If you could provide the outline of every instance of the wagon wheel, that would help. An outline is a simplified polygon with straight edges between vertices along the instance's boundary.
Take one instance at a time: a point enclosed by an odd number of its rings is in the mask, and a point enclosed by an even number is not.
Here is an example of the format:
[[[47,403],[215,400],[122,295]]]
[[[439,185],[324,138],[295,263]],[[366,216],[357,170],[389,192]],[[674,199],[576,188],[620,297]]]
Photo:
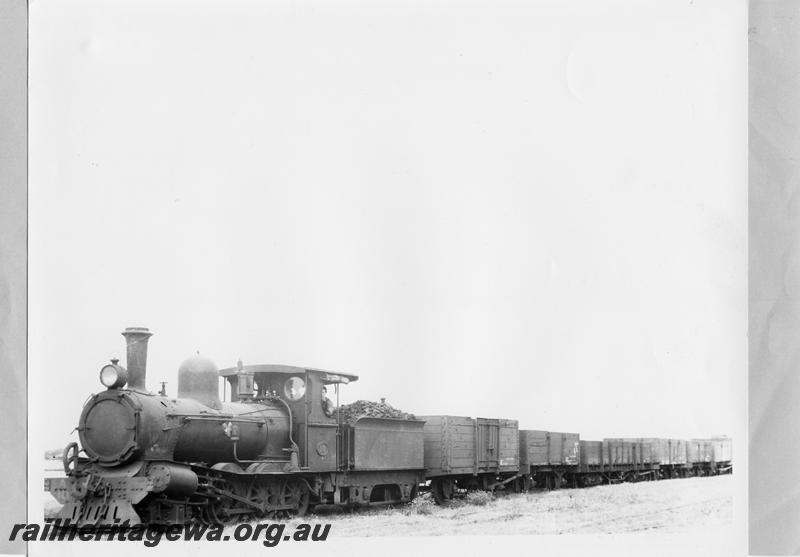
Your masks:
[[[523,477],[515,478],[511,483],[511,491],[514,493],[520,493],[526,491],[525,486],[525,482]]]
[[[532,487],[533,487],[533,483],[530,476],[528,475],[527,475],[523,477],[523,490],[526,492],[531,491]]]
[[[301,479],[292,479],[286,483],[283,491],[282,506],[291,506],[292,510],[288,511],[290,515],[299,516],[304,516],[308,511],[310,500],[310,491],[305,481]]]
[[[446,478],[442,479],[438,478],[433,480],[431,486],[434,499],[436,503],[440,505],[444,504],[452,499],[455,489],[454,483],[452,479]]]

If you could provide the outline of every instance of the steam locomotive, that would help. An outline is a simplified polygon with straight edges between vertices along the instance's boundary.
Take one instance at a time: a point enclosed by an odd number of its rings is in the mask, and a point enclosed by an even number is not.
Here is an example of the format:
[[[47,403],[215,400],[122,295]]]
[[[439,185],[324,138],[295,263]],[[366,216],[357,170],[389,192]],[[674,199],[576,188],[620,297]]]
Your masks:
[[[195,354],[179,366],[177,398],[146,389],[147,347],[151,331],[133,326],[122,333],[127,343],[127,369],[114,359],[100,369],[100,381],[107,390],[91,396],[81,411],[78,428],[80,444],[70,442],[63,454],[65,477],[45,479],[45,488],[63,505],[57,517],[72,524],[174,524],[197,520],[221,524],[263,517],[301,516],[317,505],[386,505],[410,502],[422,489],[430,489],[438,503],[469,489],[522,491],[536,484],[549,487],[730,472],[730,439],[700,441],[692,457],[684,444],[682,461],[674,459],[671,440],[579,441],[577,435],[519,430],[516,421],[433,416],[409,419],[364,416],[350,422],[341,418],[338,403],[340,387],[358,379],[355,375],[284,365],[241,365],[219,371],[210,359]],[[225,378],[225,401],[219,398],[219,377]],[[658,441],[666,441],[666,463]],[[330,389],[336,398],[336,405],[327,397]]]

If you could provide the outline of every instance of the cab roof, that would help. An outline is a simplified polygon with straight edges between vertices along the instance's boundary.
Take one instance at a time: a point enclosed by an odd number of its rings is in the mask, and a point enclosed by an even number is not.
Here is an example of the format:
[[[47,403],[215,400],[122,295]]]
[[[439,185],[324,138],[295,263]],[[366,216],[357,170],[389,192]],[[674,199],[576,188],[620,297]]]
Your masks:
[[[219,375],[223,377],[227,377],[236,375],[241,372],[254,373],[276,373],[290,375],[297,375],[309,372],[319,375],[325,383],[348,383],[358,380],[358,376],[351,374],[305,367],[275,364],[255,364],[251,365],[244,365],[240,367],[236,367],[226,368],[219,371]]]

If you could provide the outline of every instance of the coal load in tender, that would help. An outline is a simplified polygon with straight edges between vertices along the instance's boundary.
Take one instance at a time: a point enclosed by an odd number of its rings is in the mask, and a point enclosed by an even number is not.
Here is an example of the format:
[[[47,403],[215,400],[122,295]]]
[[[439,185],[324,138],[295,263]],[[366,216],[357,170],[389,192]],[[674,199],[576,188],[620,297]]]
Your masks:
[[[341,405],[339,409],[340,418],[342,423],[354,424],[358,419],[365,417],[388,418],[411,420],[416,419],[414,415],[394,408],[390,405],[384,402],[373,402],[365,400],[358,400],[350,404]]]

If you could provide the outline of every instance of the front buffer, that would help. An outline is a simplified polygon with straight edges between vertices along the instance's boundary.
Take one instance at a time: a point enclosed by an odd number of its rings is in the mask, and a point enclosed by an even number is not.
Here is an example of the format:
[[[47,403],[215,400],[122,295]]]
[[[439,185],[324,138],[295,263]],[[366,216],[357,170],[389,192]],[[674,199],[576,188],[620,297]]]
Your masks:
[[[45,478],[45,491],[50,492],[57,501],[63,505],[57,516],[61,524],[79,527],[89,525],[120,524],[126,523],[131,526],[141,524],[142,520],[135,506],[141,503],[150,495],[165,495],[171,498],[184,498],[196,493],[198,486],[198,476],[187,466],[165,462],[149,462],[138,461],[112,470],[89,467],[77,471],[72,469],[65,478]],[[65,462],[69,463],[70,456],[77,453],[77,445],[71,444],[65,454]],[[189,517],[181,516],[168,517],[170,522],[181,523]],[[174,513],[183,514],[185,506],[174,506]]]

